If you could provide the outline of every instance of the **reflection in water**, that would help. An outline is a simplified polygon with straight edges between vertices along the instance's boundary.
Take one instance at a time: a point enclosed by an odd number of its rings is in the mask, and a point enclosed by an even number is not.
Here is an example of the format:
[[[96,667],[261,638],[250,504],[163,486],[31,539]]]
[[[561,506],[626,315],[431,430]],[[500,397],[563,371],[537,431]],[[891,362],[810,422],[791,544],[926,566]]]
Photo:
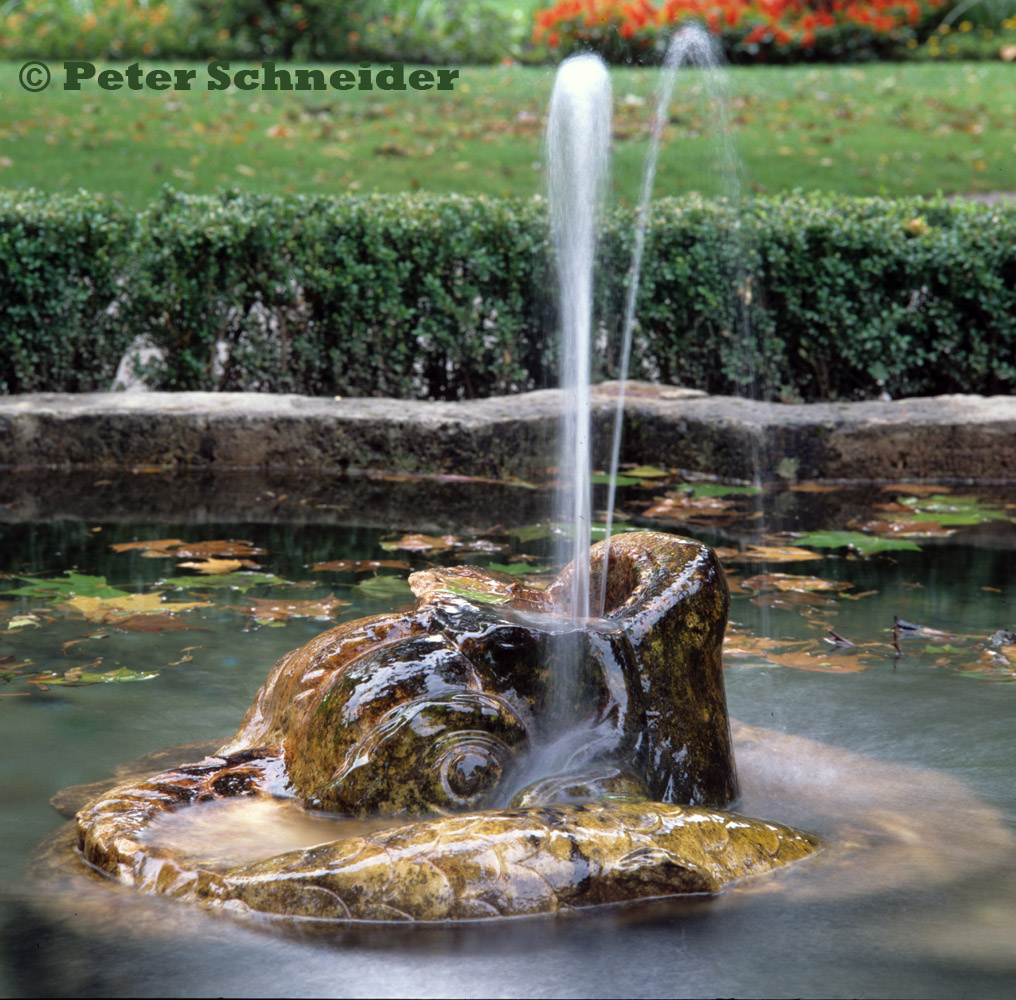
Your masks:
[[[672,990],[677,976],[686,995],[813,995],[958,996],[976,969],[979,996],[1006,997],[1016,958],[1011,938],[1016,849],[1001,816],[955,780],[934,772],[890,764],[808,740],[734,723],[742,788],[741,811],[797,824],[821,834],[829,847],[814,859],[704,901],[674,900],[588,912],[573,919],[518,919],[480,925],[319,927],[252,918],[245,926],[226,916],[134,891],[95,876],[67,872],[70,823],[64,833],[63,862],[39,861],[15,926],[4,936],[10,964],[27,984],[48,975],[52,991],[79,995],[267,992],[291,995],[428,995],[476,992],[482,982],[492,995],[560,996],[594,992],[657,995]],[[315,842],[353,825],[304,813],[283,802],[231,802],[192,809],[157,826],[160,837],[216,864]]]
[[[826,851],[796,875],[788,870],[778,883],[798,899],[827,899],[876,893],[893,888],[947,884],[967,875],[1013,864],[1016,859],[1016,839],[998,811],[976,797],[958,781],[940,773],[880,761],[811,740],[733,723],[737,762],[743,797],[735,806],[749,815],[769,816],[818,834],[828,844]]]
[[[887,763],[790,736],[735,727],[743,812],[784,821],[821,834],[830,846],[814,860],[706,901],[676,901],[583,913],[578,919],[505,921],[481,926],[326,928],[312,946],[308,927],[264,934],[229,918],[76,874],[26,881],[19,907],[6,886],[0,935],[0,995],[163,995],[171,994],[392,995],[656,995],[706,995],[975,996],[1009,999],[1016,966],[1016,849],[1001,815],[951,777]],[[146,664],[176,662],[196,634],[205,644],[192,661],[163,671],[157,698],[141,698],[136,685],[65,689],[7,701],[4,726],[12,751],[4,781],[6,870],[21,871],[24,851],[56,823],[44,801],[62,784],[101,777],[97,767],[182,738],[205,739],[227,732],[263,677],[264,664],[321,630],[317,622],[243,633],[228,621],[221,632],[143,636],[109,636],[109,656]],[[755,722],[775,721],[859,749],[950,770],[976,785],[982,797],[1016,816],[1011,780],[1013,687],[960,679],[914,641],[882,668],[838,677],[732,662],[726,678],[732,710]],[[879,596],[837,603],[837,617],[818,626],[791,611],[773,612],[788,637],[816,635],[829,624],[856,641],[880,638],[894,616],[985,637],[1012,622],[1012,552],[951,547],[870,560],[826,559],[820,575],[852,580],[856,592],[880,591]],[[61,642],[80,638],[86,624],[65,619],[17,638],[37,662],[62,661]],[[85,549],[49,538],[32,546],[63,554],[54,574],[67,562],[85,563]],[[92,535],[80,528],[91,550],[133,538],[133,527]],[[297,579],[311,529],[301,528],[299,552],[272,568]],[[320,558],[333,557],[347,535],[319,529]],[[267,837],[279,816],[270,809],[253,822],[252,837]],[[138,560],[140,579],[155,580],[156,560]],[[256,534],[259,543],[279,554],[284,541]],[[319,839],[314,817],[296,837]],[[89,568],[120,580],[114,563]],[[745,599],[736,612],[749,623],[753,606]],[[162,538],[180,530],[162,525],[150,534]],[[371,548],[338,554],[366,558]],[[247,538],[249,524],[231,533]],[[365,604],[356,613],[384,610]]]

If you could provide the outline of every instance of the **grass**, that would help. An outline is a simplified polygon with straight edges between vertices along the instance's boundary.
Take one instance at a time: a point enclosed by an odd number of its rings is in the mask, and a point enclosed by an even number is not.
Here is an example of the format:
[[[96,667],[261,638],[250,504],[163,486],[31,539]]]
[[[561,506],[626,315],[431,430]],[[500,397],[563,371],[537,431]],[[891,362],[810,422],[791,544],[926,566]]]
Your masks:
[[[194,92],[64,91],[56,84],[39,94],[24,92],[17,83],[18,64],[0,63],[0,185],[60,192],[83,187],[140,207],[166,183],[190,193],[232,188],[267,192],[428,191],[528,196],[540,190],[543,117],[552,85],[551,69],[463,67],[454,92],[206,92],[203,65],[174,63],[199,70]],[[774,193],[799,187],[856,194],[921,195],[1016,189],[1016,93],[1011,65],[996,62],[961,64],[872,64],[863,66],[734,68],[729,75],[731,128],[747,190]],[[655,193],[717,192],[715,138],[700,76],[687,71],[676,88]],[[657,70],[617,69],[611,71],[615,98],[613,178],[617,199],[632,201],[637,192]]]

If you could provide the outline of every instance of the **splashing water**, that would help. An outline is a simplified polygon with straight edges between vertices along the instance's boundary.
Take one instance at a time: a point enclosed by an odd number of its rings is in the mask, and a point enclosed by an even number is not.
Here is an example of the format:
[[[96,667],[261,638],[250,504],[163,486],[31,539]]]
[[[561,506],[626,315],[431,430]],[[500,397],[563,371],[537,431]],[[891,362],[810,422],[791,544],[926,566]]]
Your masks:
[[[665,54],[650,131],[650,138],[637,212],[632,256],[623,322],[618,391],[613,425],[606,518],[605,553],[597,611],[602,615],[605,604],[606,581],[623,423],[624,408],[635,317],[635,311],[649,212],[661,141],[678,70],[689,63],[701,70],[716,131],[717,160],[724,191],[732,209],[732,218],[736,219],[740,190],[736,162],[727,121],[728,100],[726,75],[722,71],[722,53],[709,32],[697,26],[689,26],[674,34]]]
[[[588,553],[591,541],[590,430],[590,356],[593,271],[597,228],[601,216],[606,185],[611,123],[611,87],[606,67],[598,55],[584,54],[566,59],[557,73],[550,103],[547,132],[548,180],[552,239],[557,262],[562,342],[562,386],[565,394],[559,473],[563,485],[558,494],[556,506],[559,519],[573,526],[571,552],[574,565],[569,612],[574,617],[590,616]]]

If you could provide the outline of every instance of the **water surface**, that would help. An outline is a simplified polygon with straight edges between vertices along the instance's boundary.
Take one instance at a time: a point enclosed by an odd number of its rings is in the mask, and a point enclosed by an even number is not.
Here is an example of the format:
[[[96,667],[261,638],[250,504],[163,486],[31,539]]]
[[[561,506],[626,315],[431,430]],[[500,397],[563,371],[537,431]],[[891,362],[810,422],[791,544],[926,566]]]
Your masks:
[[[65,672],[77,665],[159,672],[153,680],[40,689],[17,676],[1,688],[3,827],[0,993],[7,995],[202,995],[501,996],[660,995],[1009,997],[1016,964],[1016,790],[1010,773],[1016,756],[1015,686],[976,669],[989,634],[1014,623],[1013,538],[1009,521],[924,545],[921,552],[893,552],[857,560],[840,550],[818,562],[764,567],[737,565],[731,616],[740,637],[766,632],[785,641],[816,639],[829,626],[867,649],[874,662],[862,670],[795,668],[752,655],[727,657],[730,714],[759,731],[737,730],[744,811],[816,831],[830,844],[816,860],[709,900],[668,902],[560,918],[436,928],[370,927],[326,933],[269,931],[105,885],[84,886],[76,900],[17,883],[31,849],[63,823],[46,800],[64,786],[101,780],[120,762],[165,746],[224,737],[234,729],[274,660],[330,624],[310,617],[259,621],[243,609],[247,598],[312,601],[333,595],[350,603],[332,610],[335,621],[388,610],[401,600],[354,586],[373,575],[312,570],[323,559],[402,559],[418,569],[430,561],[510,559],[525,547],[496,535],[510,550],[496,554],[392,551],[380,547],[401,533],[334,525],[132,523],[70,520],[0,528],[4,571],[53,579],[72,566],[125,590],[150,594],[160,579],[187,574],[169,560],[111,551],[109,544],[138,538],[247,539],[268,551],[256,561],[288,584],[206,594],[211,603],[178,616],[195,629],[155,633],[114,631],[43,600],[0,595],[0,658],[33,659],[33,669]],[[830,604],[769,602],[739,584],[761,568],[851,582],[858,601],[834,593]],[[269,811],[230,825],[312,840],[320,835],[314,818],[276,816]],[[904,636],[895,656],[889,631],[895,616],[960,637]],[[202,852],[202,816],[176,830]],[[198,586],[163,592],[168,600],[198,600]],[[9,631],[12,619],[27,612],[43,620]],[[391,567],[376,573],[401,580],[407,571]]]

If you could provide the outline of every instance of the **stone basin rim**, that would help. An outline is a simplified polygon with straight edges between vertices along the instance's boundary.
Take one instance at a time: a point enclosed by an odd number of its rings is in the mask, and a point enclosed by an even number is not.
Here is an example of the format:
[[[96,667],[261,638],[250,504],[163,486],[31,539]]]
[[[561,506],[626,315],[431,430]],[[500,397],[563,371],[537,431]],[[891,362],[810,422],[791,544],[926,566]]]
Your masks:
[[[547,389],[513,395],[451,402],[370,398],[334,398],[262,393],[158,392],[61,394],[41,393],[0,397],[0,468],[135,468],[372,470],[426,475],[531,476],[555,463],[556,427],[561,408],[561,390]],[[961,479],[1007,482],[1016,480],[1016,396],[947,395],[876,401],[789,404],[709,395],[686,388],[635,382],[628,385],[622,461],[659,465],[735,479],[753,479],[752,451],[762,455],[761,478],[772,482],[819,479],[851,481]],[[593,390],[593,462],[605,468],[618,383],[602,383]]]

